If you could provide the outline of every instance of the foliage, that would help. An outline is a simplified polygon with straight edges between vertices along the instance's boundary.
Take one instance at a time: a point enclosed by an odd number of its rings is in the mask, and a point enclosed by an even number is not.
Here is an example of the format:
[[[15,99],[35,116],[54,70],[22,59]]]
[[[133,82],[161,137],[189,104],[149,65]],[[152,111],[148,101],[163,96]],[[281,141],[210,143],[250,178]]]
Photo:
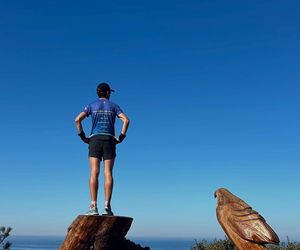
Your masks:
[[[216,240],[216,239],[210,242],[203,240],[199,242],[197,240],[195,246],[190,249],[193,250],[235,250],[233,243],[227,238],[224,240]],[[288,237],[286,243],[284,242],[282,243],[278,246],[272,245],[268,245],[267,248],[269,250],[300,250],[300,243],[295,242],[291,242]]]
[[[268,246],[268,250],[300,250],[300,243],[295,242],[291,242],[289,238],[287,236],[287,243],[283,242],[278,246],[276,246],[272,245]]]
[[[10,248],[12,244],[13,243],[7,242],[9,241],[5,242],[4,241],[9,235],[12,229],[11,227],[6,227],[8,228],[2,227],[0,227],[0,248],[1,246],[3,250],[10,250]]]
[[[226,238],[225,240],[216,240],[216,239],[211,242],[209,242],[205,240],[199,241],[201,242],[196,241],[196,245],[190,250],[234,250],[234,246],[230,240]]]

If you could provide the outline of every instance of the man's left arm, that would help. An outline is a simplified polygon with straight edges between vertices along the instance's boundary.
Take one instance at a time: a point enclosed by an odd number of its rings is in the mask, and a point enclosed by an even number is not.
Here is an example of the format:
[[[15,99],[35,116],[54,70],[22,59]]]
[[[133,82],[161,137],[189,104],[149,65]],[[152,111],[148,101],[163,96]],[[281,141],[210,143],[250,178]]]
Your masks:
[[[89,143],[89,138],[86,138],[86,136],[83,130],[82,123],[82,119],[83,121],[86,117],[86,113],[84,112],[82,112],[76,117],[75,122],[76,126],[78,134],[78,135],[81,139],[83,141],[86,143]]]

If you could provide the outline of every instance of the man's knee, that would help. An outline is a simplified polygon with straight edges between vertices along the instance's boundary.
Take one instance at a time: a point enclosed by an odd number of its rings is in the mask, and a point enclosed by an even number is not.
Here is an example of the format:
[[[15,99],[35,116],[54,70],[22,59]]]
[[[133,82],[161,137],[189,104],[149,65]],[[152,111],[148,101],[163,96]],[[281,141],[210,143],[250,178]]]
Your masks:
[[[106,179],[109,178],[113,178],[113,175],[111,170],[105,170],[104,173],[104,175]]]
[[[91,173],[91,178],[95,178],[98,179],[99,175],[99,170],[92,170]]]

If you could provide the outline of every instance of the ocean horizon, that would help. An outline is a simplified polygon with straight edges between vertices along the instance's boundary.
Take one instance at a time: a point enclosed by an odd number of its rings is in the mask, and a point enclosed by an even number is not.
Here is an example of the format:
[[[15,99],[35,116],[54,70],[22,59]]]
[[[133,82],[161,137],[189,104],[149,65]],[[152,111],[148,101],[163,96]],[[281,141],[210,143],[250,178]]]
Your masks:
[[[65,238],[65,236],[10,236],[7,241],[10,241],[12,244],[11,250],[57,250],[60,246]],[[126,237],[127,239],[132,241],[137,244],[139,244],[143,247],[150,247],[151,250],[190,250],[195,244],[196,239],[192,238],[175,238],[167,237],[163,238],[157,237]]]

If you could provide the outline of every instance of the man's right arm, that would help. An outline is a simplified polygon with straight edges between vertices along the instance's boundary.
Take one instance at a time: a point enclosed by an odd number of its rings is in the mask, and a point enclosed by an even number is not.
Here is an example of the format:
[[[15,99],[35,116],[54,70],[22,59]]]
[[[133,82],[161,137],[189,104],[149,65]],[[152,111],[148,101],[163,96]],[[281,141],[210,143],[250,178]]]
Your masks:
[[[125,139],[126,135],[129,125],[130,121],[128,117],[123,113],[119,114],[118,116],[123,122],[123,124],[120,136],[119,137],[119,141],[121,142]]]

